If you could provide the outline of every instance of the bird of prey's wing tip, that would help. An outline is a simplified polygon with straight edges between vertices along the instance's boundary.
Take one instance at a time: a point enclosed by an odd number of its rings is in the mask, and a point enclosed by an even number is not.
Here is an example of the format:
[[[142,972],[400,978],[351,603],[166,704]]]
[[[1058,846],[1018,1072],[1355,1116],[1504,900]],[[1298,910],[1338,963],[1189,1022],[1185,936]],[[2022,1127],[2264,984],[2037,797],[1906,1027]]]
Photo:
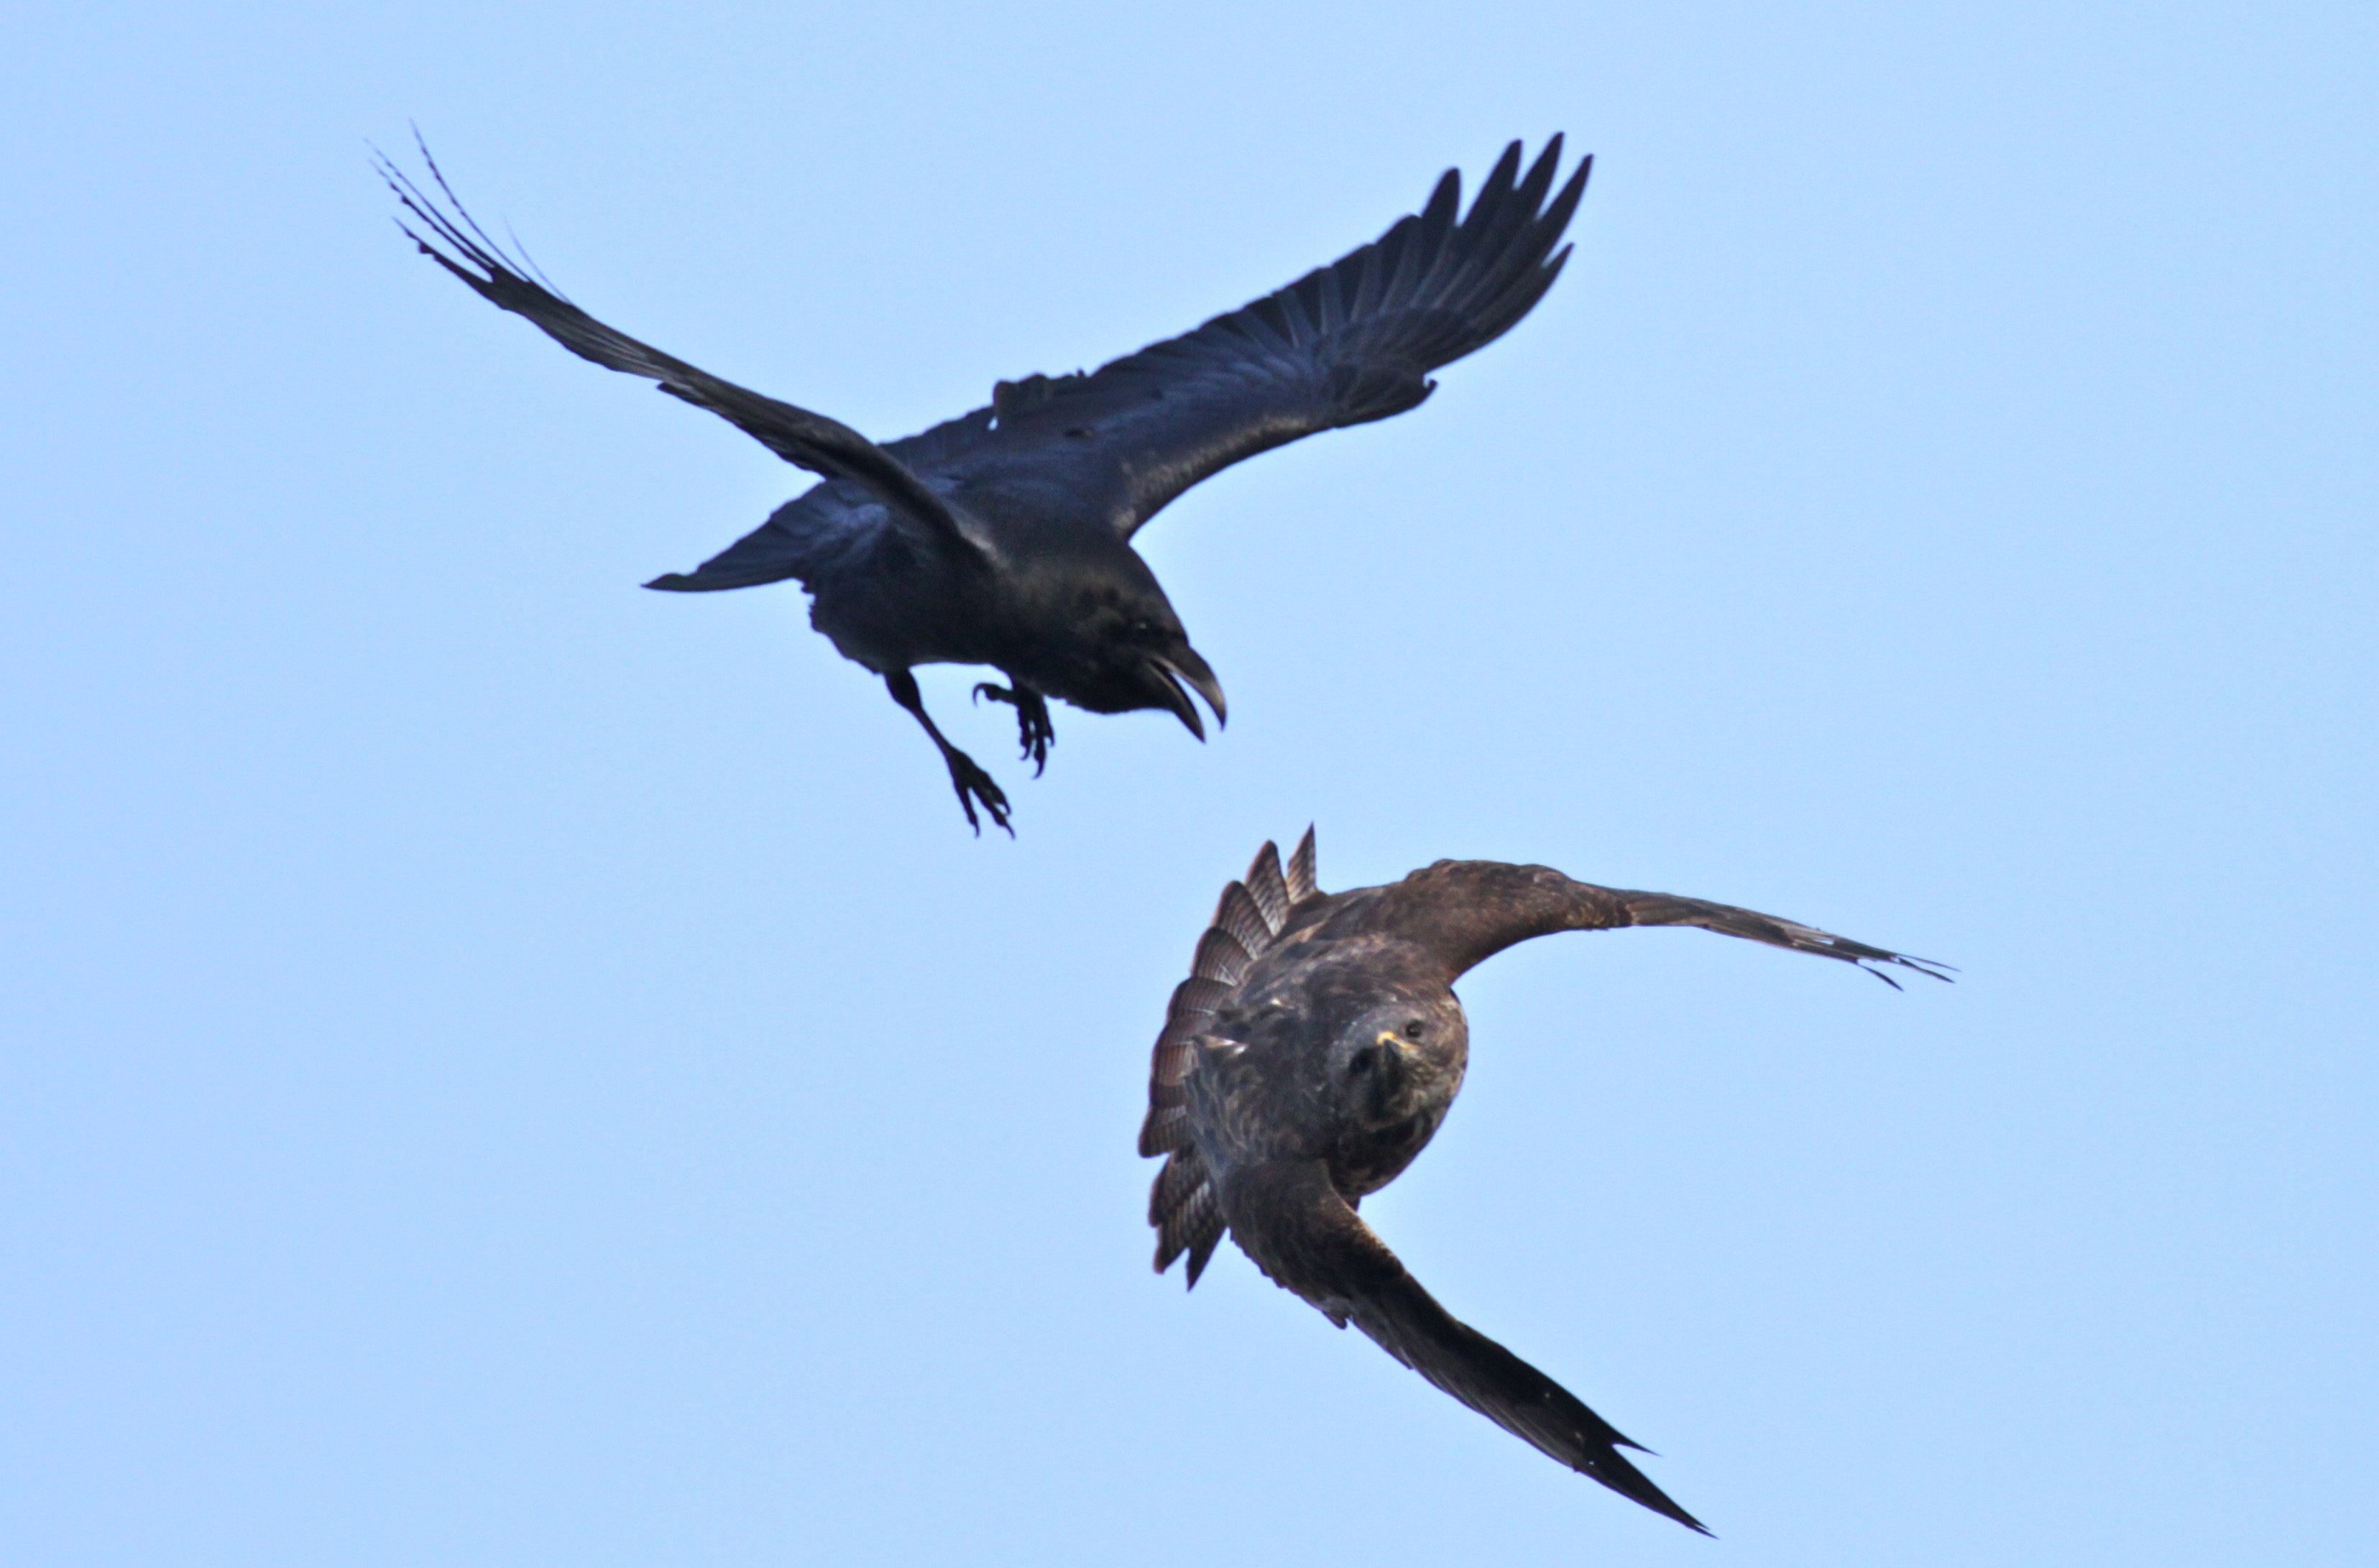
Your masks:
[[[1903,954],[1892,954],[1887,961],[1945,983],[1954,983],[1958,967],[1944,962]],[[1890,979],[1877,969],[1870,969],[1869,972],[1878,973],[1880,978]]]

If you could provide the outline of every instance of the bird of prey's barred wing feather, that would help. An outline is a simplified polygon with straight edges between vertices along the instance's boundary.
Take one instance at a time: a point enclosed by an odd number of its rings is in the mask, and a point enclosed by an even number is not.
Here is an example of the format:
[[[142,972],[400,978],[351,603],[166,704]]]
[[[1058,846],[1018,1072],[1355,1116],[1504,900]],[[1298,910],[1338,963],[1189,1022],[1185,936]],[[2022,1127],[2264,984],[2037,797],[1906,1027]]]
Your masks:
[[[726,419],[791,464],[830,479],[842,477],[861,484],[931,540],[966,557],[973,551],[946,503],[897,458],[841,423],[724,380],[611,328],[534,279],[478,227],[448,186],[425,145],[420,150],[445,207],[383,157],[379,168],[406,211],[429,231],[428,237],[400,222],[400,226],[423,252],[493,304],[529,320],[567,349],[599,366],[657,381],[662,391]]]
[[[1003,383],[995,405],[998,419],[975,462],[1008,457],[1106,504],[1113,525],[1127,537],[1183,490],[1233,464],[1306,435],[1387,417],[1417,406],[1434,388],[1427,373],[1487,345],[1519,321],[1553,283],[1569,252],[1557,245],[1585,189],[1590,158],[1553,194],[1563,139],[1556,134],[1523,176],[1520,143],[1510,144],[1459,222],[1460,175],[1448,170],[1421,212],[1400,220],[1381,237],[1270,296],[1083,375]]]
[[[1342,1328],[1352,1322],[1395,1358],[1439,1388],[1556,1460],[1657,1513],[1708,1535],[1707,1529],[1617,1452],[1622,1447],[1639,1448],[1552,1378],[1448,1313],[1417,1281],[1338,1193],[1322,1162],[1262,1165],[1233,1175],[1230,1197],[1235,1237],[1269,1277],[1316,1307]]]

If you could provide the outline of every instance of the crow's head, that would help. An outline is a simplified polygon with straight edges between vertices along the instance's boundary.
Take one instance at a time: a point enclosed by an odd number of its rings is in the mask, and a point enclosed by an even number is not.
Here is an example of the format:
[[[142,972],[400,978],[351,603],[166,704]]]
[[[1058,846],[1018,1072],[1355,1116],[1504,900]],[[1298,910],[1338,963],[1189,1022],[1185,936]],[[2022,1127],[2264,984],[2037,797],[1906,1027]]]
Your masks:
[[[1204,739],[1203,723],[1190,693],[1202,696],[1219,725],[1227,721],[1226,700],[1212,668],[1191,646],[1178,619],[1153,576],[1134,559],[1137,572],[1105,567],[1072,583],[1062,619],[1066,628],[1064,669],[1047,688],[1074,705],[1093,712],[1111,713],[1150,709],[1172,712],[1197,738]]]

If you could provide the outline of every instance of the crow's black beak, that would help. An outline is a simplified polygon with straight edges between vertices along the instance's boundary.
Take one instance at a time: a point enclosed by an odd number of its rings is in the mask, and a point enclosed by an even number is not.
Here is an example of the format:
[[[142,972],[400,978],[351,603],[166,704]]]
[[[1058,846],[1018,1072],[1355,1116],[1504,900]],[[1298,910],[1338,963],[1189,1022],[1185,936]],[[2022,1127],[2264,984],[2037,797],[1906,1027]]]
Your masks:
[[[1183,689],[1185,684],[1203,698],[1214,714],[1218,728],[1227,724],[1227,706],[1225,695],[1212,669],[1199,654],[1185,645],[1173,657],[1152,657],[1149,663],[1166,699],[1165,704],[1200,741],[1205,740],[1203,726],[1195,704]]]
[[[1206,703],[1213,712],[1219,729],[1227,726],[1227,703],[1218,680],[1206,661],[1192,649],[1185,645],[1174,662],[1177,672]]]

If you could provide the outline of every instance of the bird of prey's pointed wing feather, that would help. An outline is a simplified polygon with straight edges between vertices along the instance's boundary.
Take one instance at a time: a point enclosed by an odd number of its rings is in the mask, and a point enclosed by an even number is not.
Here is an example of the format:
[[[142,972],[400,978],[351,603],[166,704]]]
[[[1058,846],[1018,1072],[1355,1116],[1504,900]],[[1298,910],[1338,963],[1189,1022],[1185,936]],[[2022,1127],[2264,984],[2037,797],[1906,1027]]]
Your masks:
[[[1309,434],[1386,417],[1418,405],[1433,389],[1427,373],[1484,346],[1516,325],[1551,287],[1569,252],[1554,250],[1580,199],[1592,160],[1584,160],[1556,194],[1552,191],[1563,143],[1555,135],[1523,176],[1519,142],[1508,147],[1461,218],[1459,175],[1449,170],[1422,211],[1395,223],[1381,238],[1274,293],[1174,339],[1154,344],[1089,374],[1002,384],[994,405],[998,423],[967,462],[1032,467],[1106,506],[1111,524],[1127,537],[1183,490],[1237,462]]]
[[[965,553],[973,550],[946,502],[896,456],[839,422],[728,382],[606,325],[529,275],[533,269],[515,263],[471,220],[423,147],[422,155],[445,202],[443,206],[384,158],[380,170],[408,213],[429,231],[428,236],[399,223],[423,252],[490,302],[534,323],[564,347],[599,366],[657,381],[662,391],[727,419],[791,464],[830,479],[853,480],[936,543]]]
[[[1639,1448],[1550,1377],[1444,1310],[1338,1194],[1321,1162],[1256,1166],[1231,1176],[1232,1233],[1266,1274],[1344,1326],[1350,1323],[1434,1385],[1552,1457],[1648,1508],[1707,1535],[1707,1529],[1617,1452],[1621,1446]]]

